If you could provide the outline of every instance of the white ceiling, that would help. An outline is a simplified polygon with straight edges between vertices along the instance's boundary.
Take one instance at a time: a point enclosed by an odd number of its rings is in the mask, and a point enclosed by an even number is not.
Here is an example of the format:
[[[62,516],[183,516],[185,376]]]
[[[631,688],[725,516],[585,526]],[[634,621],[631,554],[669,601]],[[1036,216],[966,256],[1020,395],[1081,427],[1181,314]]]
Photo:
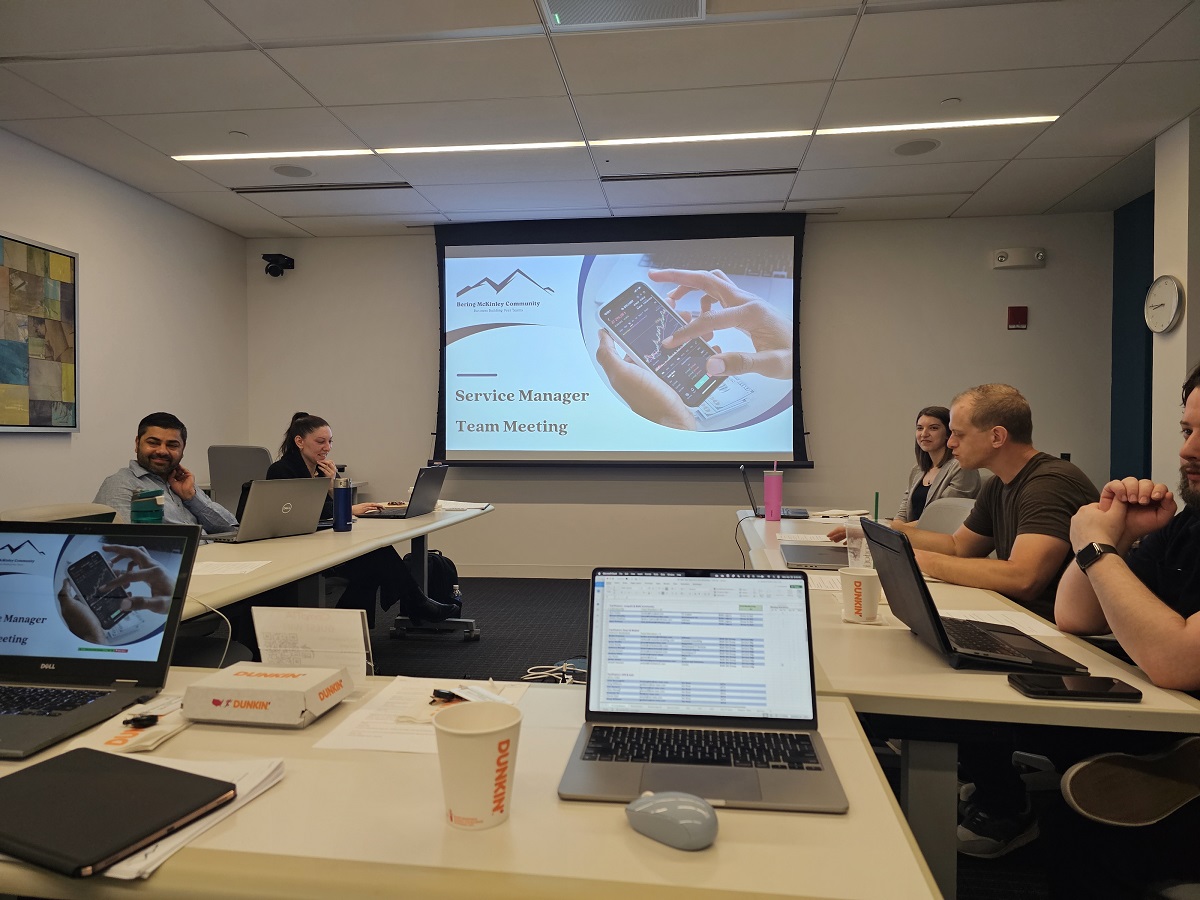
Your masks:
[[[0,43],[0,126],[246,237],[382,235],[438,222],[810,210],[829,220],[1010,215],[1110,210],[1153,188],[1153,138],[1200,109],[1200,0],[708,0],[704,23],[563,32],[546,27],[538,0],[5,0]],[[1020,116],[1059,115],[1054,124],[666,145],[181,163],[170,155],[459,145],[791,130]],[[936,150],[919,156],[897,155],[896,146],[921,138],[939,142]],[[307,168],[312,177],[296,179],[272,171],[280,162]],[[237,188],[318,185],[321,190],[238,192]]]

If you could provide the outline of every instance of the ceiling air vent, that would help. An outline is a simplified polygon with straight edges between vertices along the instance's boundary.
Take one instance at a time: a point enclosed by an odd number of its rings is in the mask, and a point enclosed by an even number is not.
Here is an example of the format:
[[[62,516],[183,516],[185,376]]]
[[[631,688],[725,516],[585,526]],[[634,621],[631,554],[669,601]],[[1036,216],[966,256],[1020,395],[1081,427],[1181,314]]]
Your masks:
[[[628,28],[639,26],[700,23],[704,21],[706,0],[540,0],[549,29],[553,32]]]

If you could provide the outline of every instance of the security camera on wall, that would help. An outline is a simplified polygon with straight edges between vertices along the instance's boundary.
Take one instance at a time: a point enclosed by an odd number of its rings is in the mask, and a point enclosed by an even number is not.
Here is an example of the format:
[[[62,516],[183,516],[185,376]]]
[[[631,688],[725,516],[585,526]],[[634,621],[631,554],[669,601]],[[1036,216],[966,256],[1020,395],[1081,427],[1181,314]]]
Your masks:
[[[294,269],[295,265],[294,259],[282,254],[263,254],[262,258],[267,264],[265,268],[265,273],[272,277],[282,277],[284,270]]]

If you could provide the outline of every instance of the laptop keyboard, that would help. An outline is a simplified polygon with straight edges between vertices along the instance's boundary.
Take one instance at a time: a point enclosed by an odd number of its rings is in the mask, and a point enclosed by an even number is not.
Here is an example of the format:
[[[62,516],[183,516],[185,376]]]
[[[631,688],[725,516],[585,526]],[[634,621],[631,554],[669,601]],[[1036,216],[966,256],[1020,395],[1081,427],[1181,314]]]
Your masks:
[[[989,632],[966,620],[942,617],[942,622],[948,637],[956,649],[963,649],[1020,659],[1026,659],[1024,655],[999,639]]]
[[[0,715],[29,715],[52,716],[59,715],[87,704],[107,694],[107,691],[99,690],[6,686],[0,686]]]
[[[768,732],[597,725],[592,728],[590,739],[582,754],[584,760],[613,761],[762,768],[818,770],[822,768],[810,738],[805,734]]]

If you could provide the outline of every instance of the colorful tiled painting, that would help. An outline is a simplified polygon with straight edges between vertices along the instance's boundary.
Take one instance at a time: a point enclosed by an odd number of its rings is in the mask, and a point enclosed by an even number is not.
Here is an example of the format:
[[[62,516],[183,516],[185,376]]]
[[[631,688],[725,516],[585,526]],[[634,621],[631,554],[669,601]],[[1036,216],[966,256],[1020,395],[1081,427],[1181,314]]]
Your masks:
[[[0,431],[76,430],[78,426],[76,366],[76,257],[71,253],[0,235]]]

